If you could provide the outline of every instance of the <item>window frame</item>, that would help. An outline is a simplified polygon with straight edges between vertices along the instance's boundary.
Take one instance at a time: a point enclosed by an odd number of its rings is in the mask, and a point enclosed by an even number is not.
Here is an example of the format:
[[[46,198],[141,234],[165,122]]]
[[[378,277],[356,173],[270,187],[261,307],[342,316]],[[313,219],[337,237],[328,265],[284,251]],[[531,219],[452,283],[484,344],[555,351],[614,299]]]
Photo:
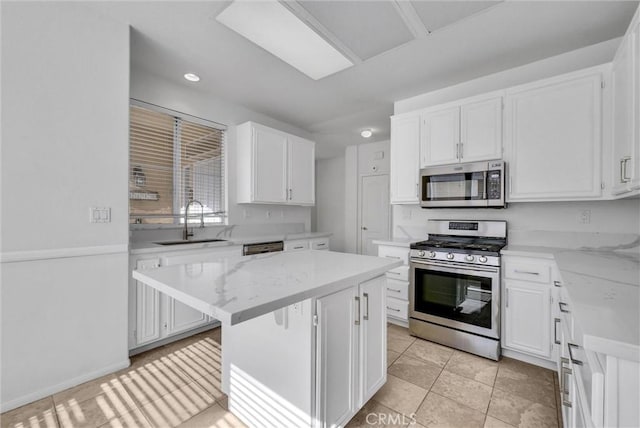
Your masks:
[[[228,127],[224,124],[188,114],[134,98],[129,98],[129,109],[133,106],[142,108],[181,119],[189,122],[223,131],[224,135],[223,140],[223,163],[224,196],[223,201],[225,214],[221,216],[223,222],[217,223],[204,223],[205,227],[213,227],[227,226],[229,223],[229,197],[228,190],[229,186],[228,151]],[[160,229],[168,229],[183,228],[184,224],[181,219],[175,218],[179,221],[170,224],[152,223],[153,224],[135,223],[129,223],[129,230]],[[129,133],[127,143],[128,151],[128,171],[131,171],[131,139]],[[182,167],[174,161],[172,166],[175,178],[177,173],[179,178],[182,174]],[[133,216],[131,213],[131,200],[127,198],[128,206],[127,213],[129,222]],[[174,204],[173,211],[176,209],[174,200]],[[128,196],[129,189],[126,190]],[[129,132],[131,128],[129,123]],[[193,224],[190,220],[189,224]]]

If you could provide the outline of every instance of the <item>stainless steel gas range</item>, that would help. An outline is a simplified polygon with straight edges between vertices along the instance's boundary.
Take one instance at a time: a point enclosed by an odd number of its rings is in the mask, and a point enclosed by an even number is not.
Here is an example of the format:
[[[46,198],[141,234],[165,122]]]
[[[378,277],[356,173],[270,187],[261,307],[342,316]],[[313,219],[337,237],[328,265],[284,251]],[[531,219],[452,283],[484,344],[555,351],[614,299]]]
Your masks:
[[[495,360],[500,359],[500,251],[506,244],[507,230],[505,221],[428,220],[428,240],[411,245],[410,258],[409,329],[412,334],[419,337]]]

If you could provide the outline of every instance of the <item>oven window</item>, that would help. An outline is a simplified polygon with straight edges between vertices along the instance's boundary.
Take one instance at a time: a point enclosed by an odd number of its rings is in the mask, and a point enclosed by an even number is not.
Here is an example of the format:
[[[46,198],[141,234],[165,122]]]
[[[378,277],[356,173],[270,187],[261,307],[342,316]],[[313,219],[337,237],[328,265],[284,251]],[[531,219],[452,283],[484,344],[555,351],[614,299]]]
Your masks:
[[[489,329],[492,328],[491,304],[492,300],[492,282],[490,278],[468,275],[419,269],[415,269],[415,284],[414,309],[419,312]]]
[[[473,172],[471,173],[462,173],[441,175],[425,176],[421,177],[423,181],[422,186],[423,191],[422,200],[427,201],[475,200],[481,200],[486,198],[485,193],[486,186],[484,173],[480,172]]]

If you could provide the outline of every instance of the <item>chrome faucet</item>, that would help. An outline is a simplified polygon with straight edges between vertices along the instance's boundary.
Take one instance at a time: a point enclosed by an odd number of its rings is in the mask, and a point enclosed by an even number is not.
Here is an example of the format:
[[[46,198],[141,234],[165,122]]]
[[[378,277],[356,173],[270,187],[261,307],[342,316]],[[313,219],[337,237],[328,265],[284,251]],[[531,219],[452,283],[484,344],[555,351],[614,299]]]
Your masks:
[[[200,228],[204,228],[204,208],[202,203],[197,200],[193,199],[187,202],[185,209],[184,225],[183,236],[183,240],[187,240],[194,235],[193,232],[189,232],[188,227],[188,217],[189,207],[194,203],[199,204],[201,208],[200,223]]]

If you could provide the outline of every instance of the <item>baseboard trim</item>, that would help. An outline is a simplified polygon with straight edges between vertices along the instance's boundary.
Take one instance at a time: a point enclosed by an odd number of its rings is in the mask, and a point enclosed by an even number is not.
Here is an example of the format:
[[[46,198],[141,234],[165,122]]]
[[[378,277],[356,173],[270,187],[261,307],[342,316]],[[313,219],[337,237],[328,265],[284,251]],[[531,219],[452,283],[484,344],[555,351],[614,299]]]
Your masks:
[[[21,262],[42,260],[68,258],[81,257],[112,254],[128,253],[128,244],[120,244],[118,245],[109,245],[82,247],[62,248],[39,250],[13,251],[4,252],[0,253],[0,263],[6,263]]]
[[[221,326],[221,322],[217,320],[206,325],[171,336],[152,342],[129,349],[129,356],[131,357],[156,348],[166,345],[202,332],[214,329]]]
[[[406,328],[409,328],[408,321],[401,320],[393,317],[387,317],[387,322],[392,324],[396,325]]]
[[[502,348],[502,356],[511,358],[551,370],[555,372],[557,370],[557,366],[555,362],[532,356],[522,353],[508,349]]]
[[[2,413],[47,397],[59,392],[78,385],[125,368],[130,366],[130,361],[128,357],[127,359],[106,367],[100,369],[68,380],[60,383],[37,391],[0,404],[0,412]]]

